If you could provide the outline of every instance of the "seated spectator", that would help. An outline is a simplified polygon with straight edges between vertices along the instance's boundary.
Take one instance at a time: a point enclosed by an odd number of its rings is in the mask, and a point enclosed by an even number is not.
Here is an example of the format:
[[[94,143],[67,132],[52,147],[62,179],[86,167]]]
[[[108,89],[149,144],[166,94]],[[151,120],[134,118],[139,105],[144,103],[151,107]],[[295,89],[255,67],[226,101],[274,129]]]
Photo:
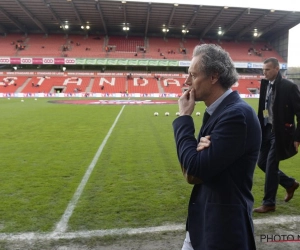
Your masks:
[[[132,79],[132,74],[130,72],[128,76],[127,74],[127,79]]]
[[[63,47],[63,51],[68,51],[69,49],[68,45],[64,45]]]
[[[186,54],[186,48],[180,48],[180,53]]]
[[[259,56],[262,56],[262,54],[260,50],[259,50],[255,53]]]

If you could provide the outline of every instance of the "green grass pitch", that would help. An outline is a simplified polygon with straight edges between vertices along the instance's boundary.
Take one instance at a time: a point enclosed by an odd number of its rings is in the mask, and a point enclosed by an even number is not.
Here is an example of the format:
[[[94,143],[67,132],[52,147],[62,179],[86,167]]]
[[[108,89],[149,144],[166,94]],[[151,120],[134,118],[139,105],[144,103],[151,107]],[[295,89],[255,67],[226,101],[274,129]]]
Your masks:
[[[26,98],[22,103],[20,98],[1,98],[0,103],[0,152],[1,156],[0,171],[0,233],[47,232],[52,232],[62,216],[101,144],[121,110],[122,105],[77,105],[49,103],[47,98]],[[156,226],[171,224],[185,223],[188,202],[192,185],[187,184],[182,176],[176,153],[172,127],[178,108],[177,104],[165,105],[126,105],[108,139],[68,223],[68,231],[91,230]],[[283,201],[285,190],[279,186],[277,210],[274,214],[287,215],[297,215],[300,202],[298,194],[288,204]],[[279,164],[281,168],[287,174],[300,180],[300,160],[298,155]],[[255,197],[255,206],[259,206],[263,195],[264,177],[263,173],[257,167],[254,177],[253,193]],[[202,115],[196,117],[195,112],[204,112],[205,108],[204,103],[197,103],[193,116],[197,135],[202,122]],[[257,99],[245,99],[253,108],[257,109]],[[255,218],[270,215],[254,215]],[[159,116],[155,117],[153,112],[158,112]],[[169,112],[170,116],[165,116],[164,112]]]

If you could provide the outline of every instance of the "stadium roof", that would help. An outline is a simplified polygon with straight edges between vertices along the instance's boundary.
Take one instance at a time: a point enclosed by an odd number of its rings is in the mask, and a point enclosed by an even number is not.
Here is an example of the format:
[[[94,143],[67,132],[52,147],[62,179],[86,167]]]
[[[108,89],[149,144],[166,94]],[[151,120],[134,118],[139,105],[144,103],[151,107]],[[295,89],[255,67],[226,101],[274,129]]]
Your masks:
[[[172,37],[189,36],[201,39],[214,39],[218,38],[236,40],[252,40],[256,28],[258,38],[268,41],[283,33],[300,23],[300,11],[291,11],[234,7],[201,5],[160,3],[131,1],[93,0],[0,0],[0,34],[7,34],[20,32],[25,34],[38,33],[47,34],[56,33],[106,35],[151,36],[167,36]],[[123,27],[129,27],[130,31],[123,31]],[[170,30],[165,34],[162,29]],[[69,29],[65,29],[65,25],[69,25]],[[182,34],[182,30],[189,31]],[[220,30],[221,35],[217,35]]]

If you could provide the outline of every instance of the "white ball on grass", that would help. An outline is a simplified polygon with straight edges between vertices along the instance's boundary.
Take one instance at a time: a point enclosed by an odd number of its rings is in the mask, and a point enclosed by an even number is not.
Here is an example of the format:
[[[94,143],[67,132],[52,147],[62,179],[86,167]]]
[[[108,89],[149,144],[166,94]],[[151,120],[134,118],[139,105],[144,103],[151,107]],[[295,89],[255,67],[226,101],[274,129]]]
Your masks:
[[[154,116],[158,116],[159,115],[158,112],[154,112]]]
[[[200,116],[200,112],[196,112],[196,116]]]
[[[176,112],[176,116],[179,116],[181,114],[178,112]]]
[[[165,112],[165,116],[169,116],[169,112]]]

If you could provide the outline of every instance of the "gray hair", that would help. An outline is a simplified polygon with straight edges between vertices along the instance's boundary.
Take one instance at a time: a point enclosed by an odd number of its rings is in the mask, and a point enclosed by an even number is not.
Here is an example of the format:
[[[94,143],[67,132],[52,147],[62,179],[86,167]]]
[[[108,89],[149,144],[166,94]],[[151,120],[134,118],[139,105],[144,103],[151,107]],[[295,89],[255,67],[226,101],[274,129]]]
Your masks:
[[[214,44],[203,44],[195,47],[193,53],[193,57],[197,57],[197,56],[201,55],[199,63],[199,67],[200,72],[204,72],[208,76],[215,74],[217,74],[219,78],[219,82],[224,89],[229,89],[233,84],[237,82],[238,78],[238,74],[235,68],[232,60],[227,52],[219,46]]]

